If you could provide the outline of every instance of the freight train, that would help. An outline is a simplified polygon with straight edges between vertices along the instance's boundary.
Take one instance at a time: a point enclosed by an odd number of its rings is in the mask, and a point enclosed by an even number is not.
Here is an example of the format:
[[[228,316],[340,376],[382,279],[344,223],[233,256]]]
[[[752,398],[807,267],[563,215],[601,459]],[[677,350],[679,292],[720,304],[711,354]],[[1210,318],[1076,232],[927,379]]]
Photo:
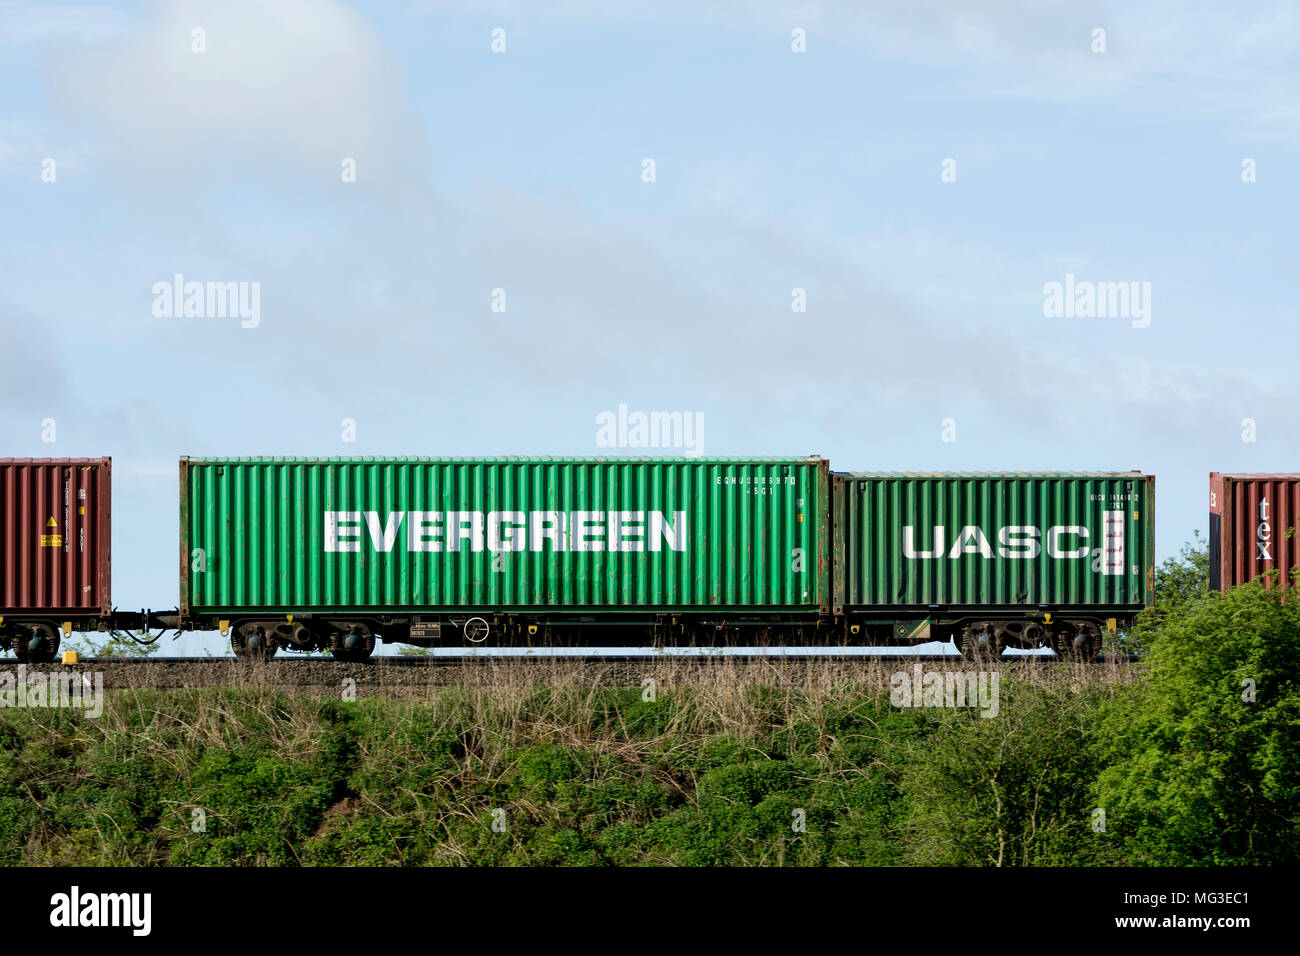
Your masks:
[[[1091,660],[1101,648],[1103,633],[1126,629],[1154,597],[1154,477],[1137,472],[917,473],[832,472],[827,459],[811,458],[181,458],[179,464],[179,598],[174,611],[117,611],[110,601],[111,459],[0,459],[0,645],[31,661],[54,659],[62,633],[147,628],[221,631],[241,658],[265,658],[282,650],[329,650],[336,659],[364,660],[380,640],[421,646],[758,644],[881,645],[953,640],[967,657],[997,656],[1006,647],[1052,647],[1060,654]],[[1229,510],[1216,526],[1225,537],[1242,527]],[[1215,476],[1240,490],[1244,476]]]

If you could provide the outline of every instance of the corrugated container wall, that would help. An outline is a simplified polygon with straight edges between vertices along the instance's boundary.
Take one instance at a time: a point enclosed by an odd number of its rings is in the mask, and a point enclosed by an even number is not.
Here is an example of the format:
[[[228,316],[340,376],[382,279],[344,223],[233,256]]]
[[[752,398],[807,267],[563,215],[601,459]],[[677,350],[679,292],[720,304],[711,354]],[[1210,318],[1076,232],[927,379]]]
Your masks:
[[[1154,478],[1136,472],[1079,474],[851,474],[834,476],[837,582],[836,605],[847,609],[883,606],[1085,606],[1136,607],[1151,602],[1154,574]]]
[[[1211,473],[1210,478],[1210,530],[1209,535],[1211,588],[1225,590],[1266,573],[1279,570],[1284,577],[1300,562],[1300,541],[1296,538],[1300,517],[1300,474],[1233,474]]]
[[[182,612],[228,609],[461,608],[683,609],[752,608],[816,611],[829,605],[829,466],[824,460],[412,459],[182,459],[180,464]]]
[[[111,460],[104,459],[0,459],[0,616],[39,611],[83,617],[111,612],[110,577]]]

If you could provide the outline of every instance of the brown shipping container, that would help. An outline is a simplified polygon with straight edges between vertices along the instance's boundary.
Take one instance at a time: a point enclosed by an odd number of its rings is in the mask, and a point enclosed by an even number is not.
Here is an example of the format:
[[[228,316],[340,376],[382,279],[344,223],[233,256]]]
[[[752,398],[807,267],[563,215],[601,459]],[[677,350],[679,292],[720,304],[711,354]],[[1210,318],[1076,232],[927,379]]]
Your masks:
[[[111,612],[110,575],[111,459],[0,459],[0,617],[40,617],[71,619],[104,616]]]
[[[1300,540],[1296,537],[1300,516],[1300,474],[1232,474],[1210,473],[1209,514],[1210,587],[1216,590],[1226,590],[1270,571],[1280,570],[1282,576],[1289,576],[1290,569],[1300,564]]]

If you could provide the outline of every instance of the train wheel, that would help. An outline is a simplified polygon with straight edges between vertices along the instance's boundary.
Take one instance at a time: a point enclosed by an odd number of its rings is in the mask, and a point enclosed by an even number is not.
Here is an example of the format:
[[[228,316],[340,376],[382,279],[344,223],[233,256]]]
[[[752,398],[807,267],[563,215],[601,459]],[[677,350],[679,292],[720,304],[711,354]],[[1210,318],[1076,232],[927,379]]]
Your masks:
[[[1054,633],[1054,649],[1058,657],[1066,660],[1088,662],[1095,660],[1100,653],[1102,644],[1101,630],[1095,624],[1081,623],[1077,625],[1069,625],[1056,629]]]
[[[247,660],[268,660],[274,656],[278,648],[277,641],[263,624],[243,624],[231,630],[231,644],[237,658]]]
[[[968,627],[963,630],[959,643],[959,648],[964,659],[985,661],[999,659],[1005,649],[1005,643],[1000,634],[992,628],[982,629]]]
[[[368,659],[372,654],[375,644],[375,638],[369,628],[362,625],[356,625],[343,630],[335,630],[330,633],[330,651],[335,660],[352,661],[360,661]]]
[[[1028,622],[1021,631],[1020,647],[1026,649],[1038,649],[1047,645],[1048,633],[1042,625],[1034,622]]]
[[[12,648],[19,662],[32,663],[48,663],[55,660],[59,649],[61,638],[54,628],[46,624],[35,624],[20,629],[13,639]]]

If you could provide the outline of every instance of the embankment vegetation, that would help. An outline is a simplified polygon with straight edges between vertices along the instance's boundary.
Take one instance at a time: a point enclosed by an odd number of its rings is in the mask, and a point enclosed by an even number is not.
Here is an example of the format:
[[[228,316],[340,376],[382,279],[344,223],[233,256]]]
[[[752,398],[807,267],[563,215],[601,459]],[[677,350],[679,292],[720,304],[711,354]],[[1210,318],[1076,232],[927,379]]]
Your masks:
[[[1300,606],[1257,584],[1220,597],[1179,578],[1132,636],[1145,651],[1132,680],[1101,680],[1085,665],[1061,664],[1030,677],[1002,668],[997,717],[982,717],[978,708],[898,707],[879,686],[838,680],[728,684],[723,670],[694,668],[694,678],[647,689],[588,686],[581,679],[444,688],[424,700],[334,700],[289,695],[267,688],[111,692],[102,717],[55,709],[0,709],[0,864],[709,865],[911,865],[1263,864],[1300,862]]]

